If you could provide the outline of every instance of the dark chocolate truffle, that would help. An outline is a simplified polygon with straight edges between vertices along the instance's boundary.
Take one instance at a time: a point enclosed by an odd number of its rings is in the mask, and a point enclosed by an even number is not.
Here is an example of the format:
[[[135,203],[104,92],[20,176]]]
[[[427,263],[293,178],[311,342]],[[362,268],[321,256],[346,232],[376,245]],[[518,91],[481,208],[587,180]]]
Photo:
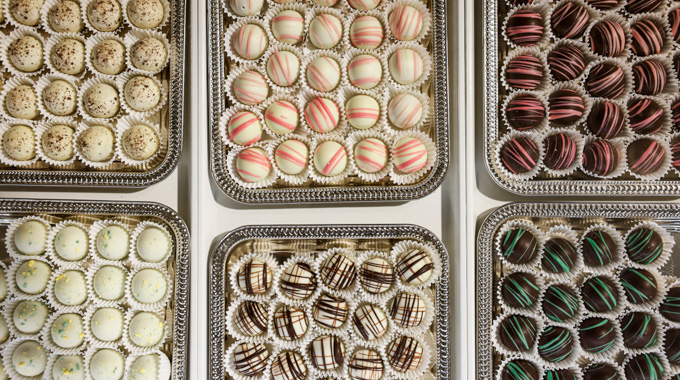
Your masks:
[[[554,35],[559,38],[576,39],[580,38],[587,27],[590,20],[587,9],[583,6],[574,2],[569,1],[560,6],[553,11],[550,22],[552,30]]]
[[[618,105],[609,101],[601,101],[603,102],[598,102],[593,105],[587,119],[587,127],[595,136],[606,139],[618,136],[624,126],[624,113]]]
[[[564,322],[575,317],[579,307],[579,301],[576,294],[568,287],[562,284],[556,284],[548,287],[543,295],[542,308],[545,315],[550,319],[557,322]]]
[[[238,372],[245,376],[255,376],[261,374],[266,368],[267,362],[270,354],[266,346],[260,343],[242,343],[235,347],[233,352],[234,366]]]
[[[520,227],[519,228],[507,230],[501,240],[501,251],[504,258],[510,262],[516,264],[524,264],[532,260],[537,253],[537,238],[527,229]]]
[[[537,57],[529,54],[522,54],[510,60],[506,66],[505,75],[508,85],[515,89],[534,90],[542,83],[544,76],[544,69],[543,65]]]
[[[661,51],[664,45],[665,33],[664,28],[652,20],[648,19],[641,19],[630,26],[631,40],[631,49],[634,54],[638,56],[647,56],[661,53]]]
[[[662,92],[666,86],[667,78],[667,74],[663,65],[657,60],[650,59],[637,63],[633,66],[634,90],[636,93],[644,95],[656,95]]]
[[[303,310],[299,307],[284,305],[275,311],[273,319],[275,331],[279,338],[285,341],[295,341],[304,335],[308,329],[308,321]]]
[[[582,98],[575,90],[568,88],[564,88],[554,92],[549,96],[550,118],[550,122],[560,125],[570,125],[576,122],[582,117],[585,110],[585,106]]]
[[[544,376],[544,380],[577,380],[578,378],[576,374],[573,370],[569,368],[563,369],[547,369]]]
[[[612,237],[608,232],[601,230],[591,230],[583,237],[583,246],[584,262],[591,267],[600,267],[605,266],[613,262],[616,254],[616,243]]]
[[[604,20],[594,25],[590,31],[589,40],[591,51],[602,56],[609,57],[615,57],[622,54],[626,45],[626,36],[623,28],[619,23],[609,20]]]
[[[606,277],[599,276],[588,279],[583,285],[581,291],[584,304],[587,310],[597,313],[609,312],[615,309],[619,304],[619,296],[618,291],[610,279]]]
[[[646,98],[642,99],[632,99],[628,104],[628,110],[631,128],[635,133],[647,135],[659,132],[663,126],[663,109],[656,101]]]
[[[642,13],[651,12],[657,9],[661,5],[662,1],[660,0],[628,0],[624,8],[630,13],[635,14]]]
[[[249,336],[256,336],[267,331],[268,315],[266,307],[258,302],[252,301],[244,301],[238,308],[234,316],[234,320],[233,322],[242,334]]]
[[[680,137],[675,137],[671,142],[672,165],[674,167],[677,169],[680,169]]]
[[[680,99],[678,99],[671,104],[671,119],[673,127],[678,128],[680,128]]]
[[[393,321],[400,327],[409,328],[416,327],[420,325],[425,315],[426,309],[426,305],[424,299],[418,294],[406,292],[400,292],[392,299],[388,305],[389,310],[389,314]]]
[[[405,336],[399,336],[388,345],[387,350],[387,358],[392,368],[398,372],[404,373],[410,370],[416,369],[421,363],[423,358],[423,348],[417,340],[411,337]]]
[[[583,320],[578,327],[580,342],[583,349],[587,352],[594,354],[598,354],[607,352],[615,346],[616,336],[616,332],[614,323],[608,319],[604,318],[595,317]]]
[[[664,372],[664,368],[662,363],[655,353],[650,353],[648,354],[641,354],[629,359],[626,363],[624,369],[626,378],[629,380],[634,380],[641,379],[650,380],[661,379]]]
[[[644,265],[648,265],[654,262],[663,252],[663,240],[659,233],[652,228],[640,227],[629,234],[626,240],[625,245],[626,252],[628,256],[633,262]]]
[[[585,58],[583,52],[575,46],[571,45],[563,45],[557,47],[550,52],[547,59],[548,65],[553,78],[558,81],[569,81],[575,79],[582,74],[585,68]]]
[[[508,349],[512,351],[526,352],[531,350],[535,342],[538,332],[536,323],[532,318],[519,315],[511,315],[504,319],[500,324],[498,329],[498,333],[501,343]]]
[[[598,10],[606,11],[612,9],[618,5],[620,0],[586,0],[586,3],[594,8]]]
[[[526,137],[518,137],[507,141],[501,150],[501,160],[507,170],[514,174],[521,174],[526,173],[532,170],[537,166],[540,153],[538,147],[534,141]]]
[[[667,358],[670,363],[676,365],[680,365],[680,329],[670,329],[665,332],[664,339],[664,350]]]
[[[658,293],[658,285],[656,279],[652,273],[643,269],[627,268],[620,273],[620,281],[627,299],[632,304],[642,304],[651,301]]]
[[[540,40],[543,35],[544,29],[544,23],[543,18],[539,13],[529,9],[520,9],[512,14],[509,18],[507,24],[506,35],[510,41],[517,45],[524,46],[530,46],[535,44]]]
[[[618,167],[620,159],[620,153],[613,144],[605,140],[598,139],[584,148],[582,163],[584,169],[589,172],[597,176],[605,177],[613,173],[616,168]]]
[[[623,69],[615,64],[607,62],[603,62],[591,68],[585,83],[586,89],[592,96],[613,99],[618,97],[624,92],[625,84],[625,77]]]
[[[512,5],[513,6],[525,5],[533,3],[533,0],[508,0],[508,4]]]
[[[332,370],[342,366],[344,362],[345,346],[343,342],[339,337],[332,335],[320,335],[313,340],[310,344],[309,349],[310,360],[315,367],[322,370]]]
[[[543,161],[546,167],[553,170],[563,170],[568,168],[575,162],[577,151],[577,147],[575,142],[568,134],[560,132],[546,137],[543,142],[545,154]]]
[[[542,331],[538,340],[538,352],[541,358],[549,362],[560,362],[569,358],[574,351],[574,339],[570,331],[564,327],[549,326]]]
[[[543,269],[551,273],[569,273],[574,267],[576,263],[577,257],[576,247],[572,243],[565,239],[560,237],[550,238],[545,244],[542,260]]]
[[[668,21],[670,25],[671,29],[672,37],[675,42],[680,42],[680,8],[675,8],[669,12],[668,17]]]
[[[627,153],[629,169],[633,172],[642,175],[650,174],[656,172],[662,167],[666,153],[664,148],[660,143],[655,140],[645,138],[633,141],[627,148]]]
[[[610,364],[606,363],[596,363],[590,365],[584,369],[583,376],[583,380],[622,380],[618,370]]]
[[[321,280],[331,289],[343,290],[352,285],[356,277],[357,272],[355,263],[352,259],[341,253],[334,253],[322,263],[320,271]]]
[[[674,287],[669,289],[660,308],[661,314],[667,319],[674,322],[680,322],[680,287]]]
[[[531,274],[521,272],[517,272],[508,275],[503,278],[501,282],[501,293],[503,301],[508,305],[515,308],[522,309],[528,308],[534,305],[537,301],[540,289],[537,284],[536,277]]]
[[[313,293],[316,288],[316,276],[309,265],[303,262],[299,262],[285,269],[281,276],[280,282],[282,290],[285,295],[294,299],[303,299],[308,297]]]
[[[678,54],[673,57],[673,65],[676,71],[676,74],[679,78],[680,76],[680,54]]]
[[[645,349],[654,346],[658,341],[658,327],[651,315],[640,312],[632,312],[625,315],[621,321],[621,328],[624,344],[626,347],[638,349]]]
[[[538,370],[534,364],[528,361],[519,359],[515,359],[510,361],[506,364],[502,370],[501,380],[538,380]]]
[[[519,94],[509,101],[506,107],[506,117],[510,126],[520,131],[532,129],[538,126],[546,116],[546,112],[544,104],[535,96],[531,94]]]

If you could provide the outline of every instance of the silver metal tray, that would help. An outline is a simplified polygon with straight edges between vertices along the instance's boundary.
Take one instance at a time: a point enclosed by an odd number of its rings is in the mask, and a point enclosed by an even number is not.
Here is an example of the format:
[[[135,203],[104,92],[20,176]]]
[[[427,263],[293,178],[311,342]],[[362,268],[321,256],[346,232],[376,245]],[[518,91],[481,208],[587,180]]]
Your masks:
[[[173,288],[174,294],[167,309],[173,311],[173,320],[167,323],[172,326],[173,332],[170,340],[160,348],[170,357],[172,364],[172,380],[188,379],[189,345],[189,315],[190,253],[189,248],[190,238],[189,231],[184,221],[172,210],[166,206],[157,203],[145,202],[76,201],[60,201],[21,199],[14,200],[0,200],[0,235],[4,238],[4,229],[16,218],[34,214],[45,215],[60,218],[78,215],[86,217],[90,216],[95,220],[107,217],[123,218],[135,222],[143,220],[150,220],[165,226],[172,236],[175,249],[174,267],[175,281]]]
[[[209,306],[208,315],[209,335],[208,348],[209,378],[213,380],[223,380],[229,377],[226,371],[224,356],[227,339],[225,315],[231,299],[228,289],[228,267],[237,261],[242,254],[267,247],[275,255],[289,255],[299,250],[307,252],[320,251],[350,243],[360,247],[364,244],[388,243],[395,239],[414,239],[432,246],[439,252],[442,262],[442,275],[436,286],[436,320],[433,326],[437,346],[436,363],[431,374],[439,380],[450,380],[449,323],[449,296],[448,292],[449,274],[449,266],[448,253],[440,240],[430,231],[422,227],[411,225],[325,225],[311,226],[273,225],[271,226],[245,226],[232,231],[222,238],[211,251],[209,262]]]
[[[494,371],[499,363],[499,355],[495,354],[491,342],[492,321],[495,315],[499,313],[500,307],[496,301],[495,292],[502,268],[499,260],[495,259],[493,247],[495,237],[498,230],[506,221],[519,218],[526,218],[534,220],[559,218],[568,221],[572,219],[595,218],[612,223],[620,222],[624,219],[651,219],[670,232],[675,239],[680,239],[680,204],[654,203],[547,203],[513,203],[497,209],[486,218],[479,230],[477,237],[477,297],[478,301],[477,312],[477,379],[492,380],[496,378]],[[669,263],[662,269],[662,273],[677,276],[680,260],[680,253],[676,247]]]
[[[209,45],[208,68],[211,76],[209,81],[210,149],[210,170],[217,185],[226,195],[241,203],[311,203],[334,202],[385,201],[406,201],[421,198],[436,190],[441,184],[448,169],[449,159],[448,76],[447,23],[447,0],[428,0],[432,16],[432,29],[430,46],[433,56],[433,72],[426,92],[430,96],[434,110],[429,134],[438,149],[435,165],[419,182],[409,185],[396,185],[380,182],[376,184],[367,185],[350,177],[346,184],[337,186],[306,185],[294,187],[277,184],[269,188],[259,189],[246,189],[234,181],[229,175],[227,161],[228,148],[221,140],[219,129],[219,118],[226,107],[225,79],[229,72],[223,40],[224,34],[229,25],[222,4],[223,0],[209,0],[208,28],[209,34]]]

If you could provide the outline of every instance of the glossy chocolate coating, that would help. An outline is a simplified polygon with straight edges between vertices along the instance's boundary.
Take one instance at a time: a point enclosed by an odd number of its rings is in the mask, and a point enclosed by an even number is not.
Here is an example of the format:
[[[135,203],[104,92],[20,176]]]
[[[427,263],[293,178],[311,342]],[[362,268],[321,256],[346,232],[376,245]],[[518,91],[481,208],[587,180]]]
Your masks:
[[[618,370],[609,364],[605,363],[596,363],[590,365],[584,369],[583,376],[583,380],[622,380]]]
[[[568,369],[546,369],[544,377],[545,380],[578,380],[577,376],[572,369],[566,368]]]
[[[627,149],[628,165],[630,170],[635,173],[642,175],[650,174],[659,170],[663,165],[666,153],[664,148],[660,143],[655,140],[649,139],[640,139],[631,143]]]
[[[543,311],[548,319],[558,322],[563,322],[572,319],[577,313],[579,306],[579,301],[576,294],[568,287],[562,284],[556,284],[548,287],[543,295],[542,304]]]
[[[565,239],[560,237],[550,238],[545,244],[542,260],[543,269],[552,273],[568,273],[572,270],[576,263],[577,257],[576,247],[572,243]]]
[[[680,136],[675,138],[671,141],[672,166],[676,168],[676,169],[680,169]]]
[[[613,311],[619,304],[619,296],[618,291],[612,281],[607,277],[598,276],[588,279],[583,285],[581,291],[585,308],[589,311],[599,313]]]
[[[656,260],[663,252],[663,241],[659,233],[650,228],[642,227],[631,232],[625,242],[626,253],[631,260],[639,264],[646,265],[650,264]]]
[[[616,254],[616,243],[612,237],[608,232],[601,230],[591,230],[584,236],[582,244],[585,264],[591,267],[598,267],[605,266],[613,262]]]
[[[540,85],[544,77],[544,69],[543,65],[537,57],[529,54],[522,54],[509,61],[506,67],[505,74],[507,84],[515,89],[534,90]]]
[[[554,35],[560,38],[577,39],[581,37],[586,29],[590,20],[589,15],[585,7],[577,3],[569,1],[563,4],[553,11],[550,22],[552,30]]]
[[[528,308],[534,305],[538,299],[540,289],[537,284],[536,277],[531,274],[520,272],[516,272],[504,277],[501,282],[501,293],[503,300],[507,305],[520,309]]]
[[[326,259],[321,266],[321,279],[329,288],[333,289],[342,290],[347,288],[353,284],[357,274],[356,266],[353,260],[341,253],[335,253]]]
[[[680,287],[674,287],[669,289],[663,302],[660,307],[660,310],[663,317],[671,321],[676,322],[680,322]]]
[[[583,320],[578,327],[580,341],[582,348],[586,351],[595,354],[604,353],[615,347],[616,337],[616,332],[614,322],[605,318],[594,317]]]
[[[660,0],[627,0],[625,8],[629,13],[635,14],[642,13],[651,12],[657,9],[661,5],[662,1]]]
[[[642,349],[648,348],[654,346],[658,341],[658,331],[659,327],[650,314],[639,312],[631,312],[623,317],[621,321],[621,328],[624,345],[629,348]]]
[[[601,97],[609,99],[614,99],[619,97],[624,92],[625,86],[625,75],[623,69],[615,64],[607,62],[599,63],[591,69],[585,83],[586,89],[593,97]]]
[[[663,65],[659,61],[652,59],[637,63],[633,67],[634,89],[636,93],[643,95],[656,95],[662,92],[666,86],[667,78],[666,70]]]
[[[549,326],[542,331],[538,340],[538,353],[544,360],[555,363],[563,361],[569,358],[575,350],[574,343],[574,339],[570,331],[566,328],[554,326]]]
[[[546,137],[543,142],[545,154],[543,161],[546,167],[553,170],[563,170],[568,168],[572,165],[576,158],[577,148],[575,141],[567,134],[561,132]]]
[[[657,102],[648,98],[638,99],[633,99],[628,102],[628,112],[631,128],[635,133],[647,135],[657,133],[663,126],[663,109]]]
[[[538,380],[538,370],[534,364],[528,361],[519,359],[515,359],[507,363],[503,369],[501,379],[504,380]]]
[[[623,288],[627,300],[632,304],[642,304],[651,301],[658,293],[658,285],[656,279],[652,273],[644,269],[628,268],[620,273],[619,280]]]
[[[618,167],[620,160],[620,153],[614,145],[605,140],[598,139],[584,148],[582,164],[584,169],[591,173],[600,176],[606,176],[611,174]]]
[[[586,0],[585,2],[592,7],[599,10],[605,11],[610,10],[615,7],[619,4],[619,0]]]
[[[537,253],[537,246],[538,242],[536,237],[531,232],[524,228],[520,227],[518,228],[507,230],[501,240],[501,252],[504,258],[510,262],[516,264],[524,264],[532,260]]]
[[[509,40],[514,43],[521,46],[531,46],[541,39],[544,31],[544,23],[543,18],[539,13],[529,9],[520,9],[512,14],[509,18],[506,27],[506,34]]]
[[[551,93],[548,99],[550,110],[550,121],[555,124],[562,125],[570,125],[576,122],[582,117],[585,110],[585,106],[582,98],[575,90],[568,88],[564,88]]]
[[[660,360],[657,356],[657,354],[651,353],[649,354],[641,354],[629,359],[626,363],[624,370],[626,378],[631,380],[640,379],[647,379],[652,380],[657,379],[661,379],[664,372],[663,366]]]
[[[506,107],[506,117],[511,127],[521,131],[532,129],[538,126],[546,116],[546,110],[544,104],[535,96],[531,94],[519,94],[509,101]]]
[[[668,329],[664,335],[664,351],[668,360],[671,364],[680,365],[680,329]]]
[[[671,30],[672,37],[675,42],[680,42],[680,8],[675,8],[668,13],[668,20]]]
[[[596,54],[606,57],[615,57],[622,54],[626,45],[626,36],[623,28],[619,23],[609,20],[604,20],[594,25],[590,31],[589,40],[591,51]]]
[[[672,126],[676,128],[676,129],[680,128],[680,99],[677,100],[671,103],[671,116]]]
[[[618,105],[609,101],[594,103],[588,116],[586,124],[588,128],[595,136],[606,139],[618,136],[624,126],[624,113]]]
[[[648,56],[660,53],[664,45],[665,36],[665,32],[662,26],[659,25],[651,19],[641,19],[630,26],[631,42],[631,49],[633,53],[638,56]]]
[[[585,68],[585,57],[582,51],[574,45],[563,45],[555,48],[548,54],[547,60],[552,77],[558,81],[567,81],[575,79],[582,74]]]
[[[499,338],[502,344],[511,351],[524,352],[530,351],[535,343],[538,332],[536,322],[532,319],[528,317],[517,315],[511,315],[501,322],[498,332]]]
[[[538,147],[534,141],[526,137],[517,137],[505,143],[500,152],[501,157],[501,161],[507,170],[514,174],[521,174],[526,173],[534,169],[538,164],[539,155],[540,153]]]

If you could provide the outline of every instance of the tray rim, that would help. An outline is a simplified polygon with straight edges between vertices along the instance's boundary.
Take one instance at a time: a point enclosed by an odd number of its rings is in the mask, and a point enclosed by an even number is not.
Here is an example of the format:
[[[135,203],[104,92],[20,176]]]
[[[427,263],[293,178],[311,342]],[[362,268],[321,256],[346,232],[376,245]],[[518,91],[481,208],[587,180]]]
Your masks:
[[[336,239],[347,238],[351,239],[412,238],[420,239],[433,245],[442,257],[442,275],[437,287],[439,316],[443,314],[445,318],[436,318],[438,332],[437,337],[437,380],[450,380],[450,320],[449,297],[449,259],[447,250],[439,238],[427,228],[409,224],[377,224],[373,225],[341,224],[338,225],[248,225],[237,228],[227,233],[210,250],[208,261],[208,285],[209,291],[208,314],[208,366],[209,380],[225,380],[226,372],[224,368],[224,316],[226,312],[224,299],[226,260],[232,248],[243,241],[255,239]]]
[[[190,351],[189,341],[190,281],[190,232],[184,220],[171,208],[162,204],[154,202],[67,200],[53,200],[31,199],[0,199],[0,213],[14,213],[27,214],[44,213],[65,214],[118,215],[150,216],[162,219],[171,227],[175,236],[176,258],[176,275],[174,291],[175,309],[173,325],[174,329],[172,360],[172,380],[182,380],[188,378]]]
[[[148,187],[165,179],[173,173],[179,163],[183,145],[184,115],[185,60],[186,44],[186,15],[187,5],[192,0],[173,0],[172,6],[169,54],[170,60],[168,114],[168,151],[162,162],[150,171],[138,172],[58,170],[30,170],[22,169],[0,170],[0,186],[14,186],[18,185],[63,187],[70,186],[122,188],[143,188]]]
[[[224,14],[221,0],[210,0],[207,21],[208,33],[208,70],[211,74],[208,81],[209,151],[210,173],[217,187],[230,198],[242,204],[295,204],[337,202],[394,202],[415,200],[424,197],[433,192],[442,184],[449,167],[450,151],[448,73],[449,58],[447,32],[447,0],[433,0],[433,61],[434,65],[432,84],[434,91],[434,121],[436,130],[437,158],[436,165],[425,178],[415,185],[397,186],[327,186],[311,187],[260,189],[246,189],[237,184],[226,171],[220,170],[225,165],[216,163],[225,159],[224,146],[219,135],[218,125],[224,102],[222,95],[222,88],[224,80],[224,45],[221,41]]]

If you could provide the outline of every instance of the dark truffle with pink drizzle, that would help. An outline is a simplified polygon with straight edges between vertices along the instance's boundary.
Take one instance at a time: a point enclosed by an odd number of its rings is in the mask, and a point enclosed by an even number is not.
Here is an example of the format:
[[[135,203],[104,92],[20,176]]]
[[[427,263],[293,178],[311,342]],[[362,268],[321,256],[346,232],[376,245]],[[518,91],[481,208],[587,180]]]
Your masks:
[[[513,43],[520,46],[531,46],[537,43],[542,38],[544,31],[544,21],[542,15],[535,11],[530,9],[520,9],[513,13],[509,18],[506,27],[506,34],[509,40]]]
[[[667,78],[666,70],[662,63],[653,59],[646,60],[636,63],[633,67],[634,91],[639,94],[644,95],[656,95],[662,92],[666,86]]]
[[[597,97],[601,97],[609,99],[613,99],[617,98],[623,94],[625,86],[625,76],[623,68],[613,63],[607,62],[603,62],[591,68],[585,83],[586,90],[593,96]]]
[[[500,155],[501,161],[505,168],[510,172],[514,174],[523,174],[531,171],[538,165],[538,161],[540,154],[539,148],[535,142],[529,138],[520,136],[509,140],[501,149]]]
[[[591,51],[602,56],[609,57],[615,57],[621,55],[624,51],[626,44],[626,37],[623,27],[617,22],[609,20],[604,20],[594,25],[590,31],[589,39]]]
[[[516,57],[509,61],[507,65],[505,74],[508,85],[515,89],[534,90],[542,83],[544,76],[544,69],[543,65],[537,57],[529,54],[524,54]]]
[[[631,129],[636,133],[646,135],[657,133],[663,128],[663,108],[655,101],[648,98],[636,98],[628,102],[628,112]]]
[[[624,126],[624,113],[620,106],[610,101],[603,101],[594,104],[588,116],[586,124],[589,130],[596,136],[602,138],[613,138],[619,135]]]
[[[546,137],[543,142],[544,146],[544,159],[543,161],[546,167],[553,170],[564,170],[570,167],[575,162],[577,151],[577,147],[575,141],[566,133],[561,132]]]
[[[524,93],[526,94],[519,94],[509,101],[506,107],[506,118],[510,126],[518,130],[528,130],[536,127],[546,118],[546,110],[544,104],[534,95]]]
[[[552,93],[549,97],[550,121],[555,124],[562,125],[570,125],[576,122],[583,116],[585,109],[584,101],[580,95],[574,90],[570,88],[563,88]]]
[[[662,168],[666,154],[663,146],[655,140],[647,138],[632,141],[627,149],[628,165],[630,170],[634,173],[641,175],[646,175],[654,173],[658,171]]]
[[[665,39],[665,32],[662,26],[650,19],[641,19],[630,26],[631,42],[631,49],[634,54],[638,56],[647,56],[656,54],[660,54],[663,48]]]
[[[613,173],[619,165],[620,159],[620,153],[613,144],[605,140],[598,139],[584,148],[582,166],[588,172],[601,177],[605,177]]]
[[[570,1],[564,3],[553,11],[550,22],[553,34],[558,38],[573,39],[577,39],[581,37],[586,29],[590,20],[590,17],[586,8],[582,5],[575,2]]]
[[[585,69],[585,58],[583,52],[575,46],[571,45],[564,45],[554,48],[548,55],[547,61],[550,71],[553,78],[558,81],[569,81],[575,79],[582,74]]]

